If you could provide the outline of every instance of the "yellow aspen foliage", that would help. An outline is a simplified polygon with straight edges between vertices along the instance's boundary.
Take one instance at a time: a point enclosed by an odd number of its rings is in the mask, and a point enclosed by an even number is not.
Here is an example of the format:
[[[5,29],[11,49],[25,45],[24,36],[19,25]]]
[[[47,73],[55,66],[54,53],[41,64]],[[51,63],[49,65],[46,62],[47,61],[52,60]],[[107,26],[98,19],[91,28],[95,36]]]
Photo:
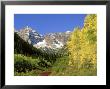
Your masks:
[[[74,29],[74,33],[73,31],[72,34],[70,38],[70,39],[67,44],[69,52],[70,52],[70,55],[69,56],[71,60],[69,61],[69,65],[73,66],[77,68],[79,68],[80,60],[80,53],[79,55],[80,47],[80,33],[81,31],[78,27]],[[74,64],[75,64],[75,65],[74,66]],[[77,65],[76,66],[76,64],[77,64]]]
[[[67,43],[68,50],[70,54],[69,55],[70,58],[69,63],[70,66],[74,66],[78,68],[96,68],[96,64],[97,64],[96,60],[97,56],[96,58],[97,54],[97,16],[94,14],[89,14],[91,15],[87,15],[85,18],[84,23],[84,27],[82,29],[78,28],[75,28],[70,37],[70,39]]]

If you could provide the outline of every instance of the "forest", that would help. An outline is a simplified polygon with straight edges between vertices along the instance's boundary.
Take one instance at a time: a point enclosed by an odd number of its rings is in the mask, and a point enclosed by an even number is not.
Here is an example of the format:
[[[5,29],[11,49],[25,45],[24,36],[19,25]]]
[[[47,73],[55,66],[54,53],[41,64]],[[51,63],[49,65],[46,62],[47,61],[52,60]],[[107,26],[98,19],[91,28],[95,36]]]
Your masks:
[[[44,50],[39,48],[35,48],[32,44],[31,46],[28,42],[26,42],[21,38],[19,36],[15,31],[14,36],[14,75],[17,76],[96,76],[97,74],[97,16],[94,14],[90,14],[86,16],[84,21],[84,25],[82,28],[78,27],[74,28],[66,44],[66,45],[63,46],[63,48],[57,49],[50,49]]]

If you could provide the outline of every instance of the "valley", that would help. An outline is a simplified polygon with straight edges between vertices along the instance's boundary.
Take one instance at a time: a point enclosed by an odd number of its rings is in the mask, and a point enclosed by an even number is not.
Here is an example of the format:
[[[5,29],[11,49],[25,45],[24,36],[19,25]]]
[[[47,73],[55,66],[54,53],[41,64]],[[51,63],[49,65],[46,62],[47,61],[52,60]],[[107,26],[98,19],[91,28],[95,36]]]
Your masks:
[[[97,35],[96,37],[97,30],[96,19],[96,15],[92,14],[94,15],[87,15],[84,21],[84,26],[81,28],[77,27],[72,31],[61,32],[51,33],[47,33],[44,35],[41,34],[31,28],[32,27],[27,26],[23,28],[18,31],[15,30],[14,35],[14,75],[17,76],[96,76],[97,74]]]

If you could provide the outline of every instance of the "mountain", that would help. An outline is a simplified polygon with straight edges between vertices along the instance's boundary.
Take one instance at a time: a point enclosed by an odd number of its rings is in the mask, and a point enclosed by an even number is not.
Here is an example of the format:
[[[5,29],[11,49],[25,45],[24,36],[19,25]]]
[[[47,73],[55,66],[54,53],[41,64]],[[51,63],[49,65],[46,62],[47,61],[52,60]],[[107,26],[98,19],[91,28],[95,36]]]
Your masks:
[[[44,38],[40,35],[34,30],[31,29],[33,28],[31,28],[27,26],[28,27],[25,27],[19,31],[18,30],[18,35],[24,40],[30,44],[32,44],[33,45],[38,43],[39,42],[43,41]]]
[[[45,36],[40,35],[37,31],[34,30],[30,27],[27,26],[25,27],[19,31],[17,31],[17,34],[24,40],[30,44],[32,44],[34,47],[39,48],[52,48],[50,49],[62,48],[66,43],[71,33],[71,31],[62,32],[56,33],[50,33],[43,35]]]
[[[51,47],[55,48],[59,48],[63,47],[66,43],[71,33],[72,32],[67,33],[69,32],[61,32],[59,33],[50,33],[45,35],[44,38],[46,41],[48,46]]]
[[[30,44],[22,39],[17,33],[16,31],[14,34],[14,51],[15,55],[16,53],[20,54],[29,55],[36,56],[34,55],[39,56],[42,54],[41,50],[37,49],[34,47],[32,47],[34,46]]]

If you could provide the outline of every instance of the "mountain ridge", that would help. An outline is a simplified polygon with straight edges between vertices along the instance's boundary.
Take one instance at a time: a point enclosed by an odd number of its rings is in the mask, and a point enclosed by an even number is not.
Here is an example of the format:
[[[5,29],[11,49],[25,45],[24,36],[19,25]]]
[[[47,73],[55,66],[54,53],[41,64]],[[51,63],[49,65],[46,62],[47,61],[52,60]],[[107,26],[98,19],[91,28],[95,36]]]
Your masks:
[[[71,33],[71,31],[62,32],[50,33],[43,35],[39,34],[37,31],[32,29],[31,27],[27,26],[22,29],[18,31],[17,32],[18,35],[24,40],[30,44],[32,44],[34,47],[39,48],[45,48],[45,47],[54,49],[58,48],[62,48],[66,43],[69,38],[69,37]]]

